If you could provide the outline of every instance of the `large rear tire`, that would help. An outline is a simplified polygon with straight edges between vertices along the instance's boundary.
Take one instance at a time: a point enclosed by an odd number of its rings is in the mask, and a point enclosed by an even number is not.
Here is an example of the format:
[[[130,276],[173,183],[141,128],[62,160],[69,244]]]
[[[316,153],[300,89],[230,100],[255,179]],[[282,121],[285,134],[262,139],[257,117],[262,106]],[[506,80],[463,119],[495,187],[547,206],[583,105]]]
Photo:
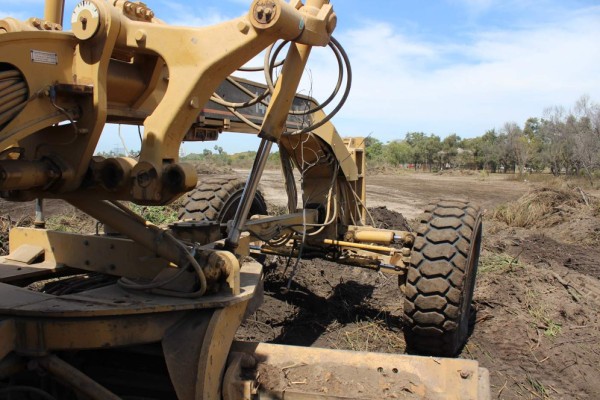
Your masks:
[[[468,335],[470,310],[473,294],[480,251],[482,228],[482,215],[479,208],[467,202],[457,201],[441,201],[427,207],[421,218],[411,256],[406,285],[406,296],[404,306],[405,337],[408,351],[418,354],[449,357],[457,355],[465,344]]]
[[[214,177],[203,180],[196,188],[185,195],[178,214],[180,220],[185,221],[211,221],[220,223],[224,223],[233,219],[241,198],[246,182],[238,177]],[[267,215],[267,205],[260,191],[257,191],[252,203],[249,215],[259,214],[263,215]]]

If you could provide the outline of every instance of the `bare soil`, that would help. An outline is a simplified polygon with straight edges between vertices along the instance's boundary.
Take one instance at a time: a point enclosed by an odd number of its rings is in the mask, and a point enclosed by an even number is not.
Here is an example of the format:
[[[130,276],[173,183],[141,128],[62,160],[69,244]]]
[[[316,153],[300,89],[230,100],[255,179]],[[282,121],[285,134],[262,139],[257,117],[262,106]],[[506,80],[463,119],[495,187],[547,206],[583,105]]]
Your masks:
[[[369,176],[367,188],[370,211],[379,226],[404,230],[433,198],[462,198],[481,204],[487,211],[484,221],[484,243],[472,311],[473,331],[460,357],[474,359],[490,370],[493,399],[599,399],[600,393],[600,212],[584,204],[554,207],[551,225],[535,225],[529,228],[509,226],[492,218],[493,212],[500,205],[516,201],[535,187],[532,183],[508,180],[502,175],[402,173]],[[403,298],[395,277],[318,260],[301,260],[293,280],[289,280],[294,264],[283,258],[269,258],[265,267],[265,301],[261,308],[247,320],[238,332],[238,339],[352,350],[400,353],[406,351],[402,331]],[[263,193],[273,208],[285,206],[286,202],[279,171],[267,171],[261,181]],[[15,220],[33,213],[33,205],[0,202],[0,210]],[[47,202],[47,211],[55,215],[73,212],[65,203]],[[600,196],[597,191],[588,193],[591,198]]]
[[[530,228],[515,228],[491,219],[493,212],[498,206],[516,201],[535,188],[534,184],[510,180],[501,175],[440,175],[421,173],[401,173],[396,175],[378,175],[370,177],[367,184],[368,202],[376,221],[388,228],[405,229],[432,199],[453,197],[466,199],[481,204],[487,211],[484,221],[484,245],[472,311],[473,332],[459,357],[475,359],[490,371],[493,399],[600,399],[600,251],[599,241],[600,218],[586,205],[559,205],[553,208],[551,222]],[[403,299],[394,277],[317,260],[302,260],[288,292],[286,289],[293,264],[286,269],[287,260],[274,257],[266,267],[265,303],[244,325],[238,333],[239,338],[277,343],[378,352],[404,352],[402,315]],[[267,201],[280,206],[285,204],[285,193],[276,189],[280,180],[278,171],[269,171],[261,181]],[[598,196],[598,191],[587,194]]]

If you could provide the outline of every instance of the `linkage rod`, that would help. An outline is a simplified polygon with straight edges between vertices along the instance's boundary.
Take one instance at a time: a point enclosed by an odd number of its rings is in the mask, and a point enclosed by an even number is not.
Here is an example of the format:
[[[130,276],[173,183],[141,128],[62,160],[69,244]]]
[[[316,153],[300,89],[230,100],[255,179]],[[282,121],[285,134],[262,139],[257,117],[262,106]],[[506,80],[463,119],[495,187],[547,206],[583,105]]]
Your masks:
[[[261,178],[272,147],[272,142],[266,139],[262,139],[250,173],[234,218],[233,223],[226,242],[226,247],[230,249],[234,249],[238,246],[241,233],[241,229],[245,224],[254,198],[257,190],[258,184]]]

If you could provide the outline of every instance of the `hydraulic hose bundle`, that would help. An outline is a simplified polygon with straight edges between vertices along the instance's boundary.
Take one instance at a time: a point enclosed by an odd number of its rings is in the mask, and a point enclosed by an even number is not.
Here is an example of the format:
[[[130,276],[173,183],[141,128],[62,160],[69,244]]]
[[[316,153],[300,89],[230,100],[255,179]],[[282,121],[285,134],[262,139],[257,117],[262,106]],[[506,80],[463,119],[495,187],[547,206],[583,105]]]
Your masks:
[[[250,107],[259,103],[267,107],[268,103],[266,99],[274,92],[274,81],[273,77],[275,68],[282,66],[284,61],[276,61],[279,54],[288,42],[284,40],[275,49],[275,44],[269,47],[265,52],[264,63],[264,67],[244,67],[239,69],[239,71],[246,72],[253,72],[264,71],[267,88],[262,94],[256,95],[242,85],[233,77],[226,78],[232,85],[249,97],[248,101],[240,103],[228,102],[215,93],[211,98],[212,101],[226,108],[242,121],[254,129],[259,130],[260,127],[242,115],[237,109]],[[337,60],[338,66],[338,77],[336,85],[329,97],[322,103],[306,110],[296,111],[290,110],[290,115],[304,116],[312,114],[323,109],[331,103],[339,93],[343,85],[344,77],[346,75],[345,89],[339,102],[334,108],[324,119],[292,132],[287,132],[287,134],[300,134],[313,131],[328,122],[343,106],[349,94],[352,81],[352,72],[349,59],[344,49],[336,39],[332,37],[328,46],[332,50]]]

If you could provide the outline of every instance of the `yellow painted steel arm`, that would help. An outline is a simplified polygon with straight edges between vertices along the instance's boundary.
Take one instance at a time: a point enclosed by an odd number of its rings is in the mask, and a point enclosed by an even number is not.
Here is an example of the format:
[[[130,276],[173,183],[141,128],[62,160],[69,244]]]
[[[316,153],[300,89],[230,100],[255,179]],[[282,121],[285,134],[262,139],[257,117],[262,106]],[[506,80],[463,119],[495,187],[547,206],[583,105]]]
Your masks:
[[[178,163],[179,148],[184,137],[215,90],[224,79],[278,39],[293,41],[290,53],[265,123],[265,135],[276,141],[280,134],[312,45],[327,45],[336,22],[335,13],[326,0],[310,0],[305,6],[299,1],[255,0],[245,16],[210,27],[196,28],[170,26],[155,18],[153,12],[143,4],[119,0],[113,1],[89,0],[79,4],[71,16],[72,35],[62,32],[24,32],[31,28],[26,24],[17,25],[0,38],[0,49],[15,47],[17,38],[23,41],[18,45],[37,49],[56,60],[53,67],[31,62],[20,52],[7,52],[5,60],[23,72],[23,80],[29,84],[30,99],[23,105],[24,111],[9,121],[0,133],[3,148],[18,146],[25,149],[26,161],[46,160],[53,170],[43,174],[46,181],[35,185],[23,182],[13,189],[7,181],[0,184],[3,190],[19,189],[10,196],[21,200],[34,197],[86,196],[89,191],[108,186],[95,175],[91,160],[111,107],[119,107],[122,117],[144,115],[144,135],[139,161],[126,169],[121,180],[110,187],[103,198],[127,199],[146,204],[165,204],[196,185],[196,175],[193,169]],[[56,22],[63,7],[62,0],[47,0],[45,17]],[[68,115],[71,125],[52,126]],[[62,90],[56,98],[50,93],[57,87]],[[155,94],[143,88],[156,88]],[[34,71],[48,71],[44,75]]]

